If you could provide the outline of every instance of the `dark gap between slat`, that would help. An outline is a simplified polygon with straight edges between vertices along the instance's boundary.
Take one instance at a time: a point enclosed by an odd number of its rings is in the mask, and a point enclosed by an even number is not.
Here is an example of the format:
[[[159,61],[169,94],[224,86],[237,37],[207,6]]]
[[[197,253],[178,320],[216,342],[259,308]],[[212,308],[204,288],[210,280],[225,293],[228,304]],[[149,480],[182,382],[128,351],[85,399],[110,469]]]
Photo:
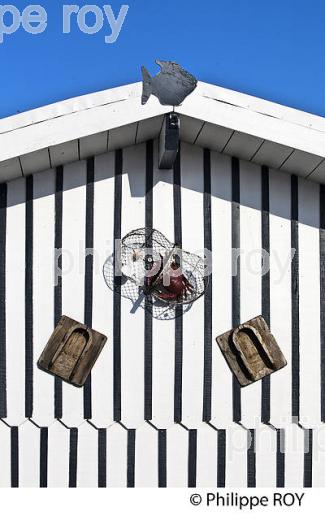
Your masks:
[[[73,488],[77,487],[77,461],[78,439],[78,428],[70,428],[70,440],[69,463],[69,488]]]
[[[119,422],[121,419],[121,296],[120,292],[121,282],[121,277],[115,276],[114,274],[114,289],[115,287],[113,298],[113,364],[114,366],[113,371],[114,385],[113,383],[114,403],[114,421]],[[122,150],[117,150],[115,153],[115,194],[114,198],[115,202],[114,209],[114,240],[121,240],[121,217],[122,195],[122,181],[123,159],[123,154]],[[116,249],[114,243],[114,272],[116,263],[115,258]]]
[[[62,316],[62,279],[61,275],[62,271],[62,227],[63,205],[63,166],[56,167],[55,192],[55,244],[54,242],[56,260],[55,264],[58,270],[55,274],[57,277],[54,289],[54,329]],[[55,377],[54,384],[54,413],[56,419],[61,419],[63,414],[62,405],[62,381],[57,377]]]
[[[11,488],[19,488],[19,434],[18,427],[11,427]]]
[[[249,446],[248,444],[247,457],[247,484],[248,488],[256,488],[256,461],[255,430],[251,429],[247,431],[248,440]]]
[[[144,323],[145,330],[144,347],[144,399],[144,419],[148,421],[152,420],[152,329],[153,325],[152,310],[152,303],[148,297],[145,304]],[[153,228],[153,141],[151,140],[146,143],[146,186],[145,209],[145,227],[149,229]],[[152,246],[148,243],[149,248]]]
[[[189,437],[188,460],[188,488],[192,488],[196,487],[197,473],[197,430],[190,429],[188,433]]]
[[[218,436],[217,459],[217,486],[223,488],[225,487],[226,479],[226,430],[218,430]]]
[[[135,428],[128,430],[127,443],[127,487],[132,489],[135,485],[135,452],[136,432]]]
[[[98,488],[105,488],[107,485],[107,469],[106,471],[107,465],[107,430],[102,428],[98,430]]]
[[[167,485],[167,431],[161,428],[158,432],[158,488],[165,488]]]
[[[174,385],[174,419],[175,423],[180,423],[182,420],[182,376],[183,354],[183,317],[182,310],[176,310],[175,325],[175,362]],[[173,188],[174,210],[174,239],[177,246],[182,247],[182,229],[181,206],[181,150],[179,150],[174,166],[174,184]]]
[[[305,447],[304,458],[304,488],[311,488],[313,480],[312,476],[313,472],[313,429],[309,429],[304,431],[304,443]]]
[[[232,159],[232,251],[240,249],[240,161],[234,157]],[[237,274],[232,276],[232,326],[234,328],[240,325],[240,257],[238,254],[237,267]],[[241,391],[240,386],[235,376],[233,376],[233,421],[237,423],[241,422]]]
[[[262,250],[266,252],[269,256],[270,252],[270,225],[269,212],[270,208],[269,195],[269,168],[264,166],[263,166],[261,171],[262,189]],[[271,382],[270,375],[262,379],[261,422],[267,424],[270,422],[270,398]],[[262,293],[261,297],[262,301],[262,314],[269,326],[271,326],[270,319],[270,271],[268,270],[262,277]]]
[[[320,317],[321,339],[320,337],[321,345],[321,421],[325,423],[325,301],[324,297],[325,291],[325,185],[320,185],[320,232],[319,236],[320,248]]]
[[[0,417],[4,419],[7,415],[7,394],[6,389],[7,385],[6,370],[6,241],[7,219],[7,184],[1,184],[0,187]]]
[[[40,487],[45,489],[48,485],[48,429],[49,428],[45,427],[40,429]]]
[[[277,444],[276,467],[276,486],[279,488],[284,488],[285,484],[285,429],[277,429]]]
[[[33,356],[33,176],[28,176],[26,182],[25,231],[25,418],[31,418],[33,414],[33,365],[34,361]]]
[[[291,179],[291,246],[296,252],[292,261],[291,282],[291,294],[292,316],[292,416],[294,421],[299,421],[300,413],[300,359],[299,344],[300,340],[299,319],[299,242],[298,203],[298,177],[292,174]]]
[[[203,422],[209,422],[211,418],[212,370],[212,285],[213,281],[212,274],[205,279],[206,290],[204,297],[204,372],[203,395]],[[204,248],[212,253],[212,234],[211,211],[211,151],[205,148],[203,161],[204,163],[204,205],[203,211],[204,231]]]
[[[92,327],[93,297],[93,251],[94,217],[94,157],[92,157],[87,160],[87,175],[86,198],[86,214],[85,237],[85,245],[86,249],[85,266],[84,297],[84,321],[87,326]],[[84,405],[84,419],[92,419],[92,408],[91,377],[90,373],[84,385],[83,393]]]

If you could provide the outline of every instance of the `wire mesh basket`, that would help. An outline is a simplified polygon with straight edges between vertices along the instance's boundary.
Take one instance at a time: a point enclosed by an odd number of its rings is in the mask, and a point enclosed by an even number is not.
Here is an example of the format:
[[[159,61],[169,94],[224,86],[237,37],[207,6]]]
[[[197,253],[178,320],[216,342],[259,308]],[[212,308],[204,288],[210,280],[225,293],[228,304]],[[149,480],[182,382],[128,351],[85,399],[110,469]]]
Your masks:
[[[132,231],[121,240],[120,252],[116,251],[113,262],[106,262],[104,266],[104,276],[108,286],[134,301],[138,298],[140,293],[153,304],[159,304],[166,307],[189,306],[204,294],[207,284],[205,276],[205,263],[201,257],[183,250],[171,242],[158,230],[146,228],[141,228]],[[112,277],[112,263],[114,263],[115,271],[114,281]],[[120,283],[116,284],[116,275],[121,277]]]

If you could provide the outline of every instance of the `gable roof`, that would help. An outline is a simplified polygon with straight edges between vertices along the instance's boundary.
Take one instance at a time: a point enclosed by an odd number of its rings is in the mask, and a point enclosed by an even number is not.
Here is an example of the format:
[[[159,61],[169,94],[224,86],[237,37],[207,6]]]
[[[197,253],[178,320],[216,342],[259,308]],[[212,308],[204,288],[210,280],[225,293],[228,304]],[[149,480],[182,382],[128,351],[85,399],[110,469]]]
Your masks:
[[[0,120],[0,182],[27,175],[108,151],[146,141],[159,135],[164,115],[174,110],[172,106],[162,106],[153,95],[145,106],[141,105],[142,82],[120,87],[63,101]],[[213,85],[199,82],[197,88],[176,111],[181,117],[181,140],[261,164],[310,178],[319,182],[325,182],[325,118],[317,116]]]

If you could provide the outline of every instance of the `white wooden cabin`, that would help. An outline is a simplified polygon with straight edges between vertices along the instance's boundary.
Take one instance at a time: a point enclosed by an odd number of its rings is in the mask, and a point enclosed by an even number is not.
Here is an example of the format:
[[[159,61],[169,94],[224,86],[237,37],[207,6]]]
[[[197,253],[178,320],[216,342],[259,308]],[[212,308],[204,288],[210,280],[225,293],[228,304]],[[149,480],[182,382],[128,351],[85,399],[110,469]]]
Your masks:
[[[7,487],[115,487],[184,487],[325,486],[325,187],[325,122],[322,118],[202,82],[177,110],[181,119],[181,150],[174,170],[158,170],[157,142],[164,116],[174,107],[162,107],[155,97],[142,107],[140,82],[62,102],[0,120],[0,381],[0,486]],[[114,241],[135,228],[153,226],[191,252],[211,248],[213,255],[213,274],[207,292],[189,311],[173,320],[157,320],[140,308],[133,312],[131,302],[108,290],[102,275],[103,264],[114,248]],[[289,365],[267,379],[239,391],[214,337],[261,313],[267,319]],[[36,362],[61,314],[89,324],[109,338],[84,390],[57,381],[37,368]],[[56,250],[62,249],[62,277],[57,285],[55,278]],[[232,249],[240,249],[239,276],[232,276]],[[261,271],[261,249],[269,253],[270,269],[263,277]],[[91,261],[85,260],[85,248],[95,250]]]

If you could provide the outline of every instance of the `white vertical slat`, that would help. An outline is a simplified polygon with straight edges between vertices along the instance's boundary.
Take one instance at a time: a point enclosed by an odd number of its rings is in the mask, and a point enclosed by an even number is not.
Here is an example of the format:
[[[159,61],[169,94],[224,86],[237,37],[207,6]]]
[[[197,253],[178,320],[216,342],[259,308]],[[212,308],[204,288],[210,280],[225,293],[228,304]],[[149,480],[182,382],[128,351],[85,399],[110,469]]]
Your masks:
[[[122,298],[121,303],[121,394],[122,422],[129,428],[137,427],[143,422],[144,412],[144,309],[140,306],[132,313],[132,304],[129,299]],[[138,145],[124,150],[123,157],[122,202],[122,237],[131,231],[145,226],[146,155],[145,145]]]
[[[27,421],[19,427],[19,487],[39,487],[40,481],[40,429],[29,421]]]
[[[325,426],[319,426],[313,430],[313,458],[312,462],[313,466],[313,487],[325,487]]]
[[[288,419],[291,415],[291,372],[290,368],[291,360],[291,224],[290,219],[291,191],[290,176],[285,174],[281,175],[276,171],[270,170],[269,192],[270,200],[270,312],[271,330],[288,362],[288,366],[272,375],[271,382],[271,417],[270,421],[274,426],[279,427],[286,425]]]
[[[69,459],[70,437],[70,431],[63,425],[59,421],[55,421],[48,429],[48,487],[55,488],[64,488],[68,487],[69,481]]]
[[[188,432],[181,426],[176,424],[167,430],[167,487],[187,487],[188,483]]]
[[[34,350],[34,360],[37,361],[53,331],[54,299],[53,295],[54,277],[53,249],[54,245],[54,204],[55,178],[53,170],[43,174],[35,174],[33,188],[34,192],[33,211],[34,211],[33,228],[33,311],[34,321],[33,328]],[[34,372],[34,401],[33,418],[35,422],[41,426],[48,426],[54,419],[54,378],[36,368]]]
[[[92,371],[92,422],[98,427],[107,427],[112,423],[113,415],[113,293],[106,285],[103,279],[102,271],[104,263],[114,250],[113,238],[114,216],[114,154],[110,153],[96,157],[95,164],[94,209],[94,258],[93,293],[93,328],[106,335],[108,340],[99,358]]]
[[[18,179],[8,183],[7,202],[8,207],[7,212],[6,277],[6,339],[7,345],[15,348],[7,348],[6,358],[7,370],[7,399],[8,423],[13,426],[18,426],[25,418],[25,388],[24,384],[25,378],[25,179]]]
[[[320,368],[321,364],[320,355],[320,283],[319,228],[319,185],[299,178],[299,310],[300,332],[300,423],[307,428],[315,427],[321,423],[321,391]]]
[[[229,157],[216,153],[211,153],[211,196],[212,250],[213,295],[212,302],[213,336],[212,359],[212,423],[219,428],[223,428],[232,423],[232,374],[215,340],[216,337],[232,328],[232,229],[231,216],[232,212],[231,161]]]
[[[304,430],[297,425],[292,424],[285,427],[285,438],[284,442],[285,450],[285,486],[288,488],[303,487],[304,465],[304,453],[305,445]]]
[[[175,365],[174,361],[175,353],[175,323],[173,319],[169,320],[153,319],[152,338],[152,399],[153,423],[160,428],[166,428],[174,423],[174,375]],[[161,232],[173,243],[174,238],[174,219],[173,196],[173,170],[159,170],[158,165],[158,143],[156,140],[154,148],[154,166],[153,189],[153,227]]]
[[[81,487],[90,488],[98,486],[98,431],[92,426],[88,422],[84,422],[78,429],[78,443],[77,466],[77,487]]]
[[[277,434],[276,430],[266,425],[259,425],[255,430],[256,461],[256,487],[276,487],[276,467],[277,445]]]
[[[217,462],[218,444],[218,432],[207,424],[203,423],[197,430],[197,487],[217,487],[218,466]]]
[[[247,458],[248,436],[248,432],[244,428],[237,424],[227,427],[226,438],[226,487],[247,487]]]
[[[240,167],[240,247],[241,251],[240,260],[240,306],[241,322],[243,323],[261,314],[261,274],[262,256],[261,251],[262,247],[261,238],[261,167],[241,160]],[[254,428],[257,424],[259,420],[261,412],[261,380],[241,390],[242,406],[242,424],[248,428]]]
[[[84,322],[84,281],[85,259],[85,231],[86,209],[86,162],[83,161],[64,166],[63,191],[63,210],[62,253],[62,313],[82,323]],[[83,420],[83,390],[63,382],[63,422],[70,426],[77,427]]]
[[[10,487],[11,483],[11,442],[10,444],[11,430],[7,425],[0,421],[0,488],[6,488]]]
[[[107,429],[107,487],[126,487],[127,481],[127,430],[117,423]]]
[[[135,471],[135,487],[158,487],[158,432],[147,423],[136,430]]]
[[[186,426],[195,428],[202,420],[203,394],[204,354],[204,299],[200,297],[183,317],[183,370],[182,421]],[[185,251],[203,256],[204,242],[203,193],[204,189],[203,170],[203,154],[202,149],[188,144],[183,143],[181,157],[181,193],[182,215],[182,246]]]

